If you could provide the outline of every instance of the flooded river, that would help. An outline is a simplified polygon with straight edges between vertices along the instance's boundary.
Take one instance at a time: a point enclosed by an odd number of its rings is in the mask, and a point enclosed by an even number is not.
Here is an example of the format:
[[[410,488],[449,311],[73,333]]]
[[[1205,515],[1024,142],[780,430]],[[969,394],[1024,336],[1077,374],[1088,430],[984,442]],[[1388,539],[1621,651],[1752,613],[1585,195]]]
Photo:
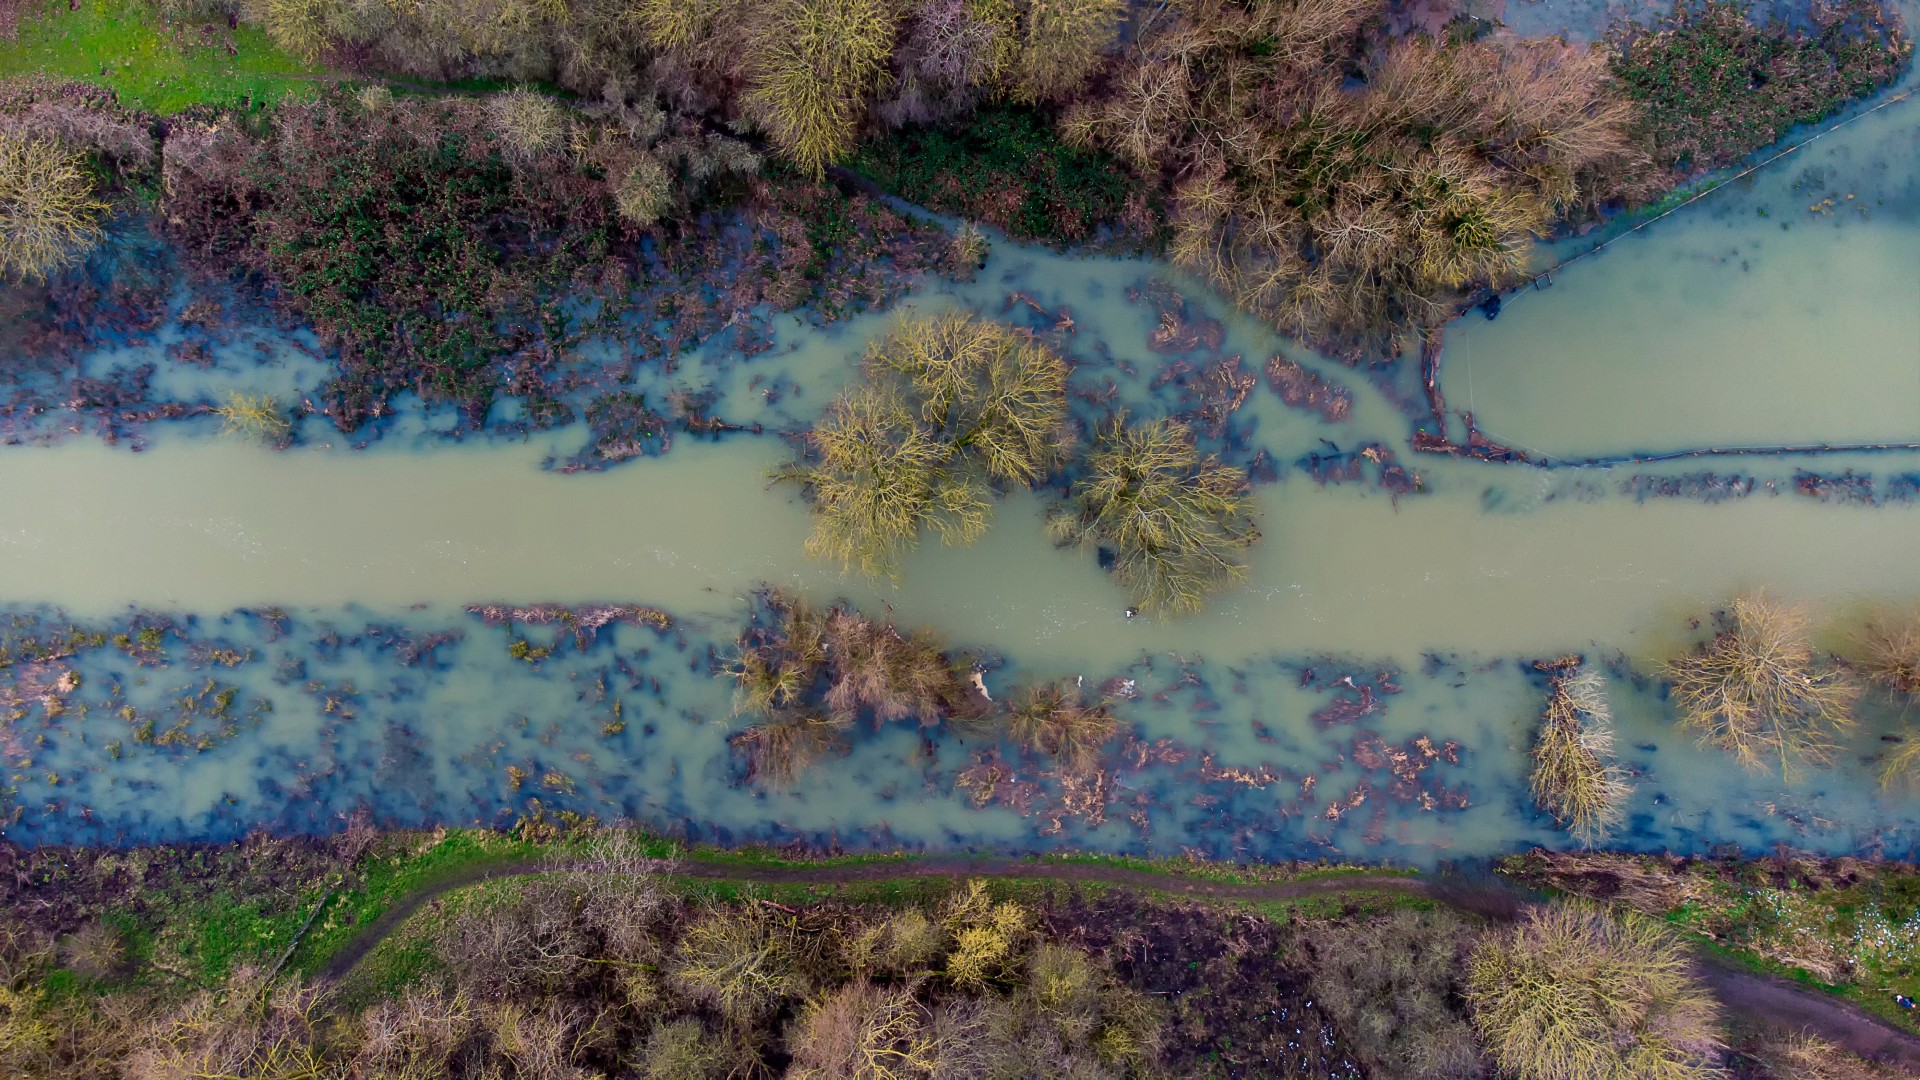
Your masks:
[[[1126,599],[1088,556],[1046,543],[1040,494],[1006,499],[979,546],[920,551],[893,585],[851,580],[802,556],[806,508],[766,476],[788,451],[775,433],[811,422],[889,313],[823,329],[778,319],[773,350],[749,359],[716,346],[635,390],[716,389],[720,418],[769,433],[677,439],[669,452],[595,472],[561,472],[581,432],[444,438],[448,418],[412,407],[372,446],[353,448],[315,417],[281,453],[218,436],[210,418],[161,424],[139,453],[83,435],[0,451],[0,589],[19,637],[73,624],[106,636],[71,659],[79,685],[54,693],[15,666],[16,719],[5,729],[16,837],[31,841],[217,838],[255,827],[326,828],[362,806],[395,823],[506,821],[534,805],[632,818],[695,837],[948,849],[1060,848],[1429,861],[1566,842],[1525,798],[1526,751],[1543,689],[1529,661],[1577,651],[1608,670],[1624,758],[1638,775],[1624,846],[1699,850],[1718,844],[1913,853],[1920,797],[1874,789],[1871,760],[1903,720],[1878,703],[1838,764],[1786,785],[1677,738],[1651,665],[1698,635],[1688,621],[1751,587],[1810,603],[1841,630],[1874,604],[1920,600],[1920,453],[1763,456],[1558,469],[1417,455],[1409,444],[1423,404],[1408,368],[1368,373],[1316,357],[1223,310],[1197,285],[1146,261],[1063,258],[1003,244],[974,283],[923,287],[909,302],[919,311],[957,304],[1049,333],[1074,360],[1077,418],[1112,407],[1205,417],[1203,445],[1254,472],[1262,532],[1250,582],[1189,620],[1127,619]],[[1472,316],[1448,330],[1442,388],[1496,440],[1557,460],[1716,447],[1920,441],[1920,106],[1894,106],[1557,274],[1552,288],[1515,297],[1497,322]],[[990,737],[897,729],[859,733],[830,781],[769,794],[746,783],[725,739],[740,726],[712,669],[760,582],[884,611],[985,659],[990,690],[1073,675],[1124,689],[1106,788],[1090,804]],[[322,368],[265,325],[238,329],[213,368],[183,368],[161,352],[169,335],[88,358],[93,375],[148,361],[183,399],[233,388],[297,397],[315,389]],[[548,625],[483,619],[470,605],[643,603],[673,616],[671,629],[616,624],[583,641]],[[1262,372],[1278,354],[1349,392],[1352,416],[1336,422],[1285,405]],[[1190,324],[1220,320],[1220,347],[1156,353],[1148,337],[1173,309]],[[1236,407],[1212,397],[1221,384],[1246,390]]]

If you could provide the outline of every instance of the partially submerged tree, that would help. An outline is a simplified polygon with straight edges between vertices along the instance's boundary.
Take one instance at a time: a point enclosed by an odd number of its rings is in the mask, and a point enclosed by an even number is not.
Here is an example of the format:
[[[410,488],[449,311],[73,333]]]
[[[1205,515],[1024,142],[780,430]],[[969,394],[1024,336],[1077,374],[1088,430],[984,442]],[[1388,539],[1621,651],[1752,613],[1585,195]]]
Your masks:
[[[1853,641],[1853,664],[1868,684],[1899,700],[1904,714],[1913,701],[1920,698],[1920,609],[1903,614],[1883,613],[1869,621]],[[1910,729],[1882,760],[1881,783],[1888,788],[1898,783],[1920,784],[1920,734]]]
[[[1244,580],[1247,572],[1245,552],[1260,536],[1251,516],[1245,473],[1197,451],[1191,431],[1179,422],[1167,419],[1130,425],[1122,415],[1102,429],[1067,502],[1049,512],[1048,527],[1057,542],[1098,549],[1111,559],[1111,573],[1137,597],[1141,611],[1183,613],[1200,610],[1209,595]]]
[[[1622,820],[1631,785],[1614,758],[1612,721],[1602,677],[1571,659],[1551,677],[1549,694],[1532,753],[1534,766],[1529,784],[1536,803],[1583,844],[1594,845]]]
[[[22,281],[43,280],[79,261],[101,235],[100,220],[108,206],[95,197],[83,156],[48,138],[0,131],[0,280]]]
[[[1583,901],[1533,907],[1513,927],[1487,933],[1468,963],[1466,994],[1471,1016],[1494,1060],[1505,1073],[1521,1080],[1692,1080],[1719,1075],[1711,1059],[1720,1042],[1714,998],[1692,975],[1684,948],[1653,921],[1632,911],[1618,917]]]
[[[1062,772],[1085,773],[1097,767],[1101,748],[1117,733],[1117,723],[1111,707],[1104,701],[1088,701],[1077,682],[1039,684],[1016,693],[1007,704],[1006,719],[1008,733],[1014,741],[1054,758]]]
[[[1855,664],[1867,683],[1894,694],[1908,696],[1920,695],[1920,608],[1904,614],[1883,614],[1870,620],[1854,640]]]
[[[1711,640],[1663,665],[1683,729],[1695,732],[1703,742],[1724,748],[1749,768],[1778,766],[1784,775],[1792,776],[1802,764],[1831,761],[1840,737],[1854,726],[1859,686],[1844,669],[1818,656],[1813,645],[1810,620],[1804,609],[1776,602],[1760,593],[1737,597],[1726,611],[1716,615],[1717,630]]]
[[[814,531],[808,541],[808,553],[872,574],[892,574],[929,527],[949,543],[970,543],[984,532],[996,485],[1032,485],[1064,462],[1072,439],[1066,424],[1066,365],[1056,354],[1023,331],[961,313],[907,320],[870,348],[863,366],[866,381],[842,394],[807,436],[808,456],[784,468],[779,478],[800,483],[814,506]]]
[[[911,718],[926,727],[978,711],[987,702],[963,680],[956,664],[928,632],[904,633],[890,622],[873,619],[842,605],[821,609],[785,592],[770,589],[757,597],[755,616],[719,671],[735,681],[735,713],[762,717],[765,721],[733,737],[732,744],[746,756],[750,776],[782,787],[823,757],[841,748],[847,728],[862,717],[877,725]]]

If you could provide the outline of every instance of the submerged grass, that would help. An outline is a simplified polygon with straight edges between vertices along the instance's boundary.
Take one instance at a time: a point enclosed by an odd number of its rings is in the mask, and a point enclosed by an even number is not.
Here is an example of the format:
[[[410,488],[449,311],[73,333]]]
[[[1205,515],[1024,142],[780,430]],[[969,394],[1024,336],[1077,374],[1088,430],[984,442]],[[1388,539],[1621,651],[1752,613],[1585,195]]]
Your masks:
[[[136,0],[80,0],[71,11],[66,0],[48,0],[30,7],[12,42],[0,37],[0,78],[43,75],[79,80],[113,90],[124,106],[168,115],[199,104],[227,107],[260,106],[288,96],[311,96],[318,92],[320,69],[278,48],[258,27],[162,23],[154,9]]]

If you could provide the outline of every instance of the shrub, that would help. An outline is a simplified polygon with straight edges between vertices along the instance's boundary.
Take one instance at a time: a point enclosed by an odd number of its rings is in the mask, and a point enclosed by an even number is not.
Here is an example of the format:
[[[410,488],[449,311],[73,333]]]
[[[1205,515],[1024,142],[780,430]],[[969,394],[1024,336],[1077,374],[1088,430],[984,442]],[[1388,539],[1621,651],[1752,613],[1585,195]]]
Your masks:
[[[1656,923],[1634,912],[1617,918],[1582,901],[1533,908],[1513,928],[1489,932],[1473,952],[1467,968],[1466,997],[1473,1020],[1499,1068],[1522,1080],[1687,1080],[1717,1075],[1709,1060],[1719,1044],[1715,1002],[1691,975],[1684,949]]]
[[[1463,1011],[1455,1006],[1465,990],[1460,977],[1475,935],[1461,917],[1444,910],[1402,911],[1362,922],[1312,923],[1302,936],[1305,964],[1311,975],[1313,991],[1371,1075],[1391,1076],[1408,1080],[1475,1080],[1485,1074],[1476,1036]]]
[[[962,222],[955,230],[949,245],[948,260],[950,269],[956,279],[969,282],[985,262],[990,252],[990,244],[981,230],[970,222]]]
[[[1015,45],[1011,5],[993,0],[929,0],[911,10],[901,42],[892,57],[893,74],[888,91],[874,111],[889,126],[932,123],[952,119],[970,111],[980,98],[992,90],[1007,65]]]
[[[871,574],[894,574],[925,528],[932,528],[949,544],[970,543],[985,531],[994,484],[1033,484],[1064,461],[1070,442],[1065,403],[1066,364],[1027,333],[962,314],[907,320],[869,349],[863,367],[866,381],[839,396],[808,436],[809,457],[789,464],[778,477],[801,484],[814,506],[814,530],[807,543],[808,553]]]
[[[1725,165],[1782,138],[1792,126],[1821,120],[1852,99],[1863,97],[1896,80],[1913,51],[1897,11],[1874,0],[1846,0],[1811,7],[1812,33],[1779,24],[1757,26],[1745,0],[1686,0],[1653,24],[1628,23],[1614,34],[1612,70],[1640,111],[1636,130],[1659,165],[1701,170]]]
[[[1101,747],[1117,732],[1117,722],[1109,705],[1105,702],[1087,703],[1077,682],[1072,684],[1045,684],[1027,688],[1014,696],[1007,706],[1008,732],[1015,741],[1053,757],[1062,771],[1073,773],[1086,773],[1098,767]]]
[[[851,150],[870,95],[892,49],[896,25],[895,9],[885,0],[777,0],[753,46],[751,85],[744,102],[747,112],[765,128],[774,144],[805,172],[819,179],[827,166]]]
[[[1836,1045],[1806,1034],[1790,1034],[1774,1032],[1748,1051],[1748,1055],[1762,1068],[1761,1080],[1894,1080],[1900,1074],[1887,1067],[1869,1062]]]
[[[891,1080],[932,1075],[937,1063],[937,1046],[928,1029],[929,1013],[908,988],[877,987],[860,979],[840,986],[807,1005],[787,1038],[795,1064],[789,1076],[802,1080]]]
[[[1548,700],[1532,753],[1534,765],[1529,786],[1537,804],[1584,844],[1591,846],[1605,836],[1624,817],[1624,802],[1632,790],[1623,770],[1614,762],[1612,720],[1601,675],[1590,670],[1571,666],[1551,678]]]
[[[1030,915],[1024,907],[1012,901],[994,902],[984,880],[973,879],[946,900],[941,921],[952,942],[944,975],[954,985],[963,989],[984,989],[989,983],[1009,977],[1016,969],[1029,932]]]
[[[1022,0],[1019,22],[1019,43],[1010,74],[1011,91],[1016,98],[1031,103],[1062,101],[1081,89],[1118,37],[1126,0]]]
[[[658,160],[649,155],[638,156],[614,190],[615,202],[621,217],[633,224],[644,227],[658,222],[675,205],[670,174]]]
[[[1361,32],[1378,9],[1366,0],[1267,0],[1247,5],[1212,3],[1183,7],[1142,36],[1115,72],[1109,92],[1068,112],[1063,130],[1072,142],[1105,147],[1149,174],[1175,180],[1169,254],[1249,310],[1286,330],[1359,354],[1366,348],[1393,349],[1398,332],[1446,320],[1458,293],[1519,281],[1532,240],[1558,213],[1604,193],[1603,175],[1629,173],[1636,158],[1627,131],[1632,109],[1609,92],[1605,56],[1549,42],[1505,40],[1439,45],[1412,38],[1370,50]],[[1356,71],[1363,88],[1347,88]]]
[[[108,206],[95,197],[84,159],[50,139],[0,131],[0,280],[24,281],[43,280],[79,261],[101,235],[100,220]]]
[[[1683,729],[1695,731],[1703,742],[1729,750],[1743,765],[1756,768],[1777,764],[1785,775],[1792,775],[1803,762],[1823,763],[1831,759],[1840,736],[1854,725],[1853,709],[1860,689],[1846,672],[1817,658],[1812,642],[1810,621],[1805,611],[1753,593],[1736,599],[1727,611],[1716,614],[1717,631],[1708,642],[1664,665]]]
[[[213,410],[223,421],[223,433],[235,435],[273,445],[279,445],[285,441],[291,432],[291,422],[274,398],[266,394],[252,395],[234,390],[226,391],[223,403]]]
[[[311,62],[333,43],[345,13],[340,0],[256,0],[248,5],[252,17],[258,21],[271,39],[288,52]]]
[[[731,1049],[725,1041],[709,1033],[698,1019],[683,1018],[671,1021],[656,1021],[644,1044],[638,1063],[640,1080],[691,1080],[732,1075],[729,1065],[734,1064]]]
[[[510,158],[521,163],[530,162],[555,150],[561,145],[566,133],[566,120],[558,105],[548,97],[523,88],[493,95],[487,102],[492,131],[505,147]]]
[[[1101,431],[1067,502],[1050,510],[1047,527],[1057,542],[1098,549],[1111,560],[1111,574],[1136,597],[1142,612],[1185,613],[1200,610],[1209,595],[1246,578],[1245,552],[1260,536],[1248,511],[1246,474],[1197,451],[1191,431],[1173,419],[1130,425],[1122,415]]]
[[[796,969],[795,927],[790,920],[773,918],[757,909],[716,905],[686,929],[678,942],[671,967],[672,976],[687,994],[708,1004],[729,1020],[742,1025],[760,1020],[788,998],[805,993],[807,988]]]

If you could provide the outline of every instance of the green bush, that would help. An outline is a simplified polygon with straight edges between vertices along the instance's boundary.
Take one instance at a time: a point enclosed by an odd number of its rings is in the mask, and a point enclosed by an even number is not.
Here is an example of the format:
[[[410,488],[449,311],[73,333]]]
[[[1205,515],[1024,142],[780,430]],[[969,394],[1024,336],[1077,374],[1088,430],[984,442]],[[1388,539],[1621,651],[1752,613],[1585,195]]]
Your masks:
[[[1913,52],[1898,13],[1874,0],[1844,0],[1831,6],[1812,5],[1813,32],[1756,24],[1745,0],[1683,0],[1669,16],[1650,25],[1630,23],[1616,34],[1612,71],[1641,110],[1637,131],[1659,164],[1687,169],[1717,168],[1780,139],[1795,125],[1819,121],[1846,103],[1894,82]]]
[[[1017,238],[1061,246],[1089,241],[1101,230],[1120,226],[1131,205],[1146,206],[1146,187],[1109,155],[1067,146],[1048,123],[1031,111],[1003,106],[980,110],[963,124],[946,127],[904,129],[864,145],[849,165],[901,197],[939,211],[985,222]]]

